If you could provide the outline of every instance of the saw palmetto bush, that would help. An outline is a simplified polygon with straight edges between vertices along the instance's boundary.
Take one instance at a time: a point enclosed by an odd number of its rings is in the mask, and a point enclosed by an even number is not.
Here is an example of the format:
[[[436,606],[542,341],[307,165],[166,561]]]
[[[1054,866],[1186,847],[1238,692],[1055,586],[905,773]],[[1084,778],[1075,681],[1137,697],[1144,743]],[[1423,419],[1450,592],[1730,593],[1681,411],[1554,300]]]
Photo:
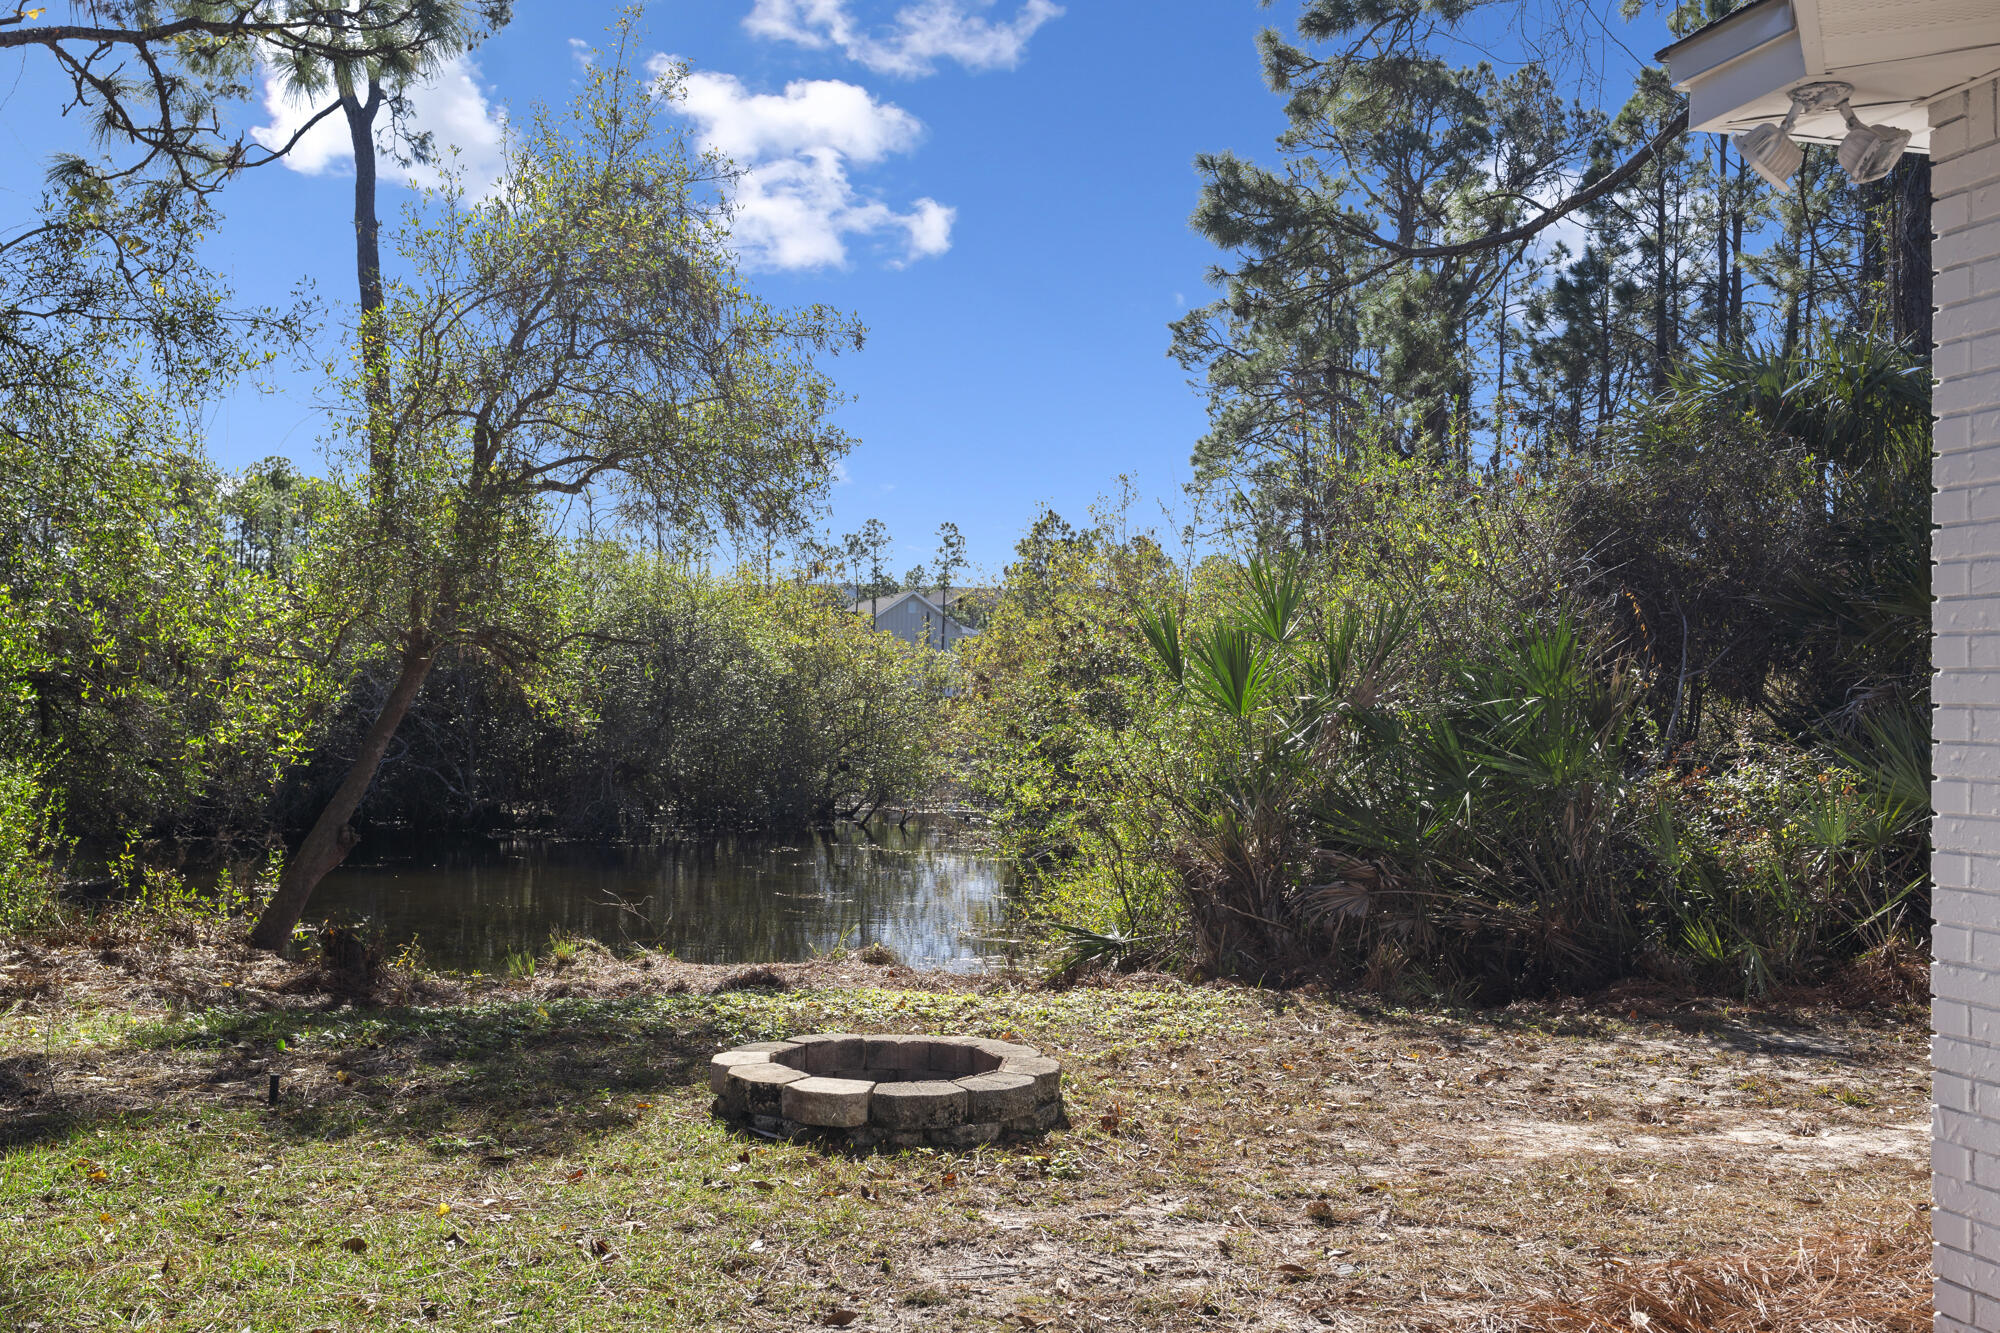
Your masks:
[[[1631,681],[1614,665],[1592,661],[1568,618],[1560,618],[1452,663],[1437,694],[1405,708],[1357,714],[1352,746],[1332,772],[1311,815],[1318,841],[1342,859],[1374,867],[1373,879],[1328,885],[1316,897],[1333,905],[1378,983],[1405,972],[1491,995],[1602,984],[1628,963],[1638,931],[1628,887],[1634,871],[1628,748],[1637,714]]]
[[[1173,851],[1202,963],[1218,970],[1289,977],[1332,970],[1380,987],[1411,982],[1488,995],[1588,983],[1611,975],[1633,948],[1636,930],[1618,885],[1632,853],[1624,755],[1635,715],[1633,693],[1622,674],[1590,661],[1568,619],[1522,629],[1512,640],[1446,662],[1439,683],[1418,690],[1409,670],[1410,617],[1401,606],[1347,607],[1324,619],[1306,615],[1304,586],[1295,563],[1251,561],[1244,595],[1211,623],[1190,629],[1166,608],[1145,613],[1141,626],[1184,711],[1199,718],[1200,780],[1162,785],[1159,795],[1178,833]]]
[[[1866,716],[1856,736],[1808,750],[1768,744],[1746,747],[1727,768],[1656,771],[1645,779],[1639,828],[1651,862],[1650,936],[1655,955],[1704,984],[1756,994],[1776,984],[1815,979],[1829,962],[1905,945],[1928,920],[1929,729],[1923,717],[1895,708]]]

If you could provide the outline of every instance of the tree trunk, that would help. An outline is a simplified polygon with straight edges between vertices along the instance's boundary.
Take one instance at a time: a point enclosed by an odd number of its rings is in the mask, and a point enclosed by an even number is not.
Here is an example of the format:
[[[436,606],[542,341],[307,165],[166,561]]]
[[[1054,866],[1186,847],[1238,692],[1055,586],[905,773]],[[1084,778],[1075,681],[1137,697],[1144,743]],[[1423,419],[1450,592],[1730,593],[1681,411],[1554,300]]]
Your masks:
[[[1730,204],[1727,174],[1728,142],[1726,136],[1718,135],[1718,151],[1716,171],[1716,211],[1715,334],[1716,347],[1725,349],[1729,344],[1729,218]]]
[[[1663,164],[1656,163],[1653,169],[1656,177],[1655,206],[1655,283],[1653,317],[1653,362],[1650,372],[1650,385],[1654,393],[1663,395],[1669,384],[1668,367],[1671,349],[1667,199],[1667,172]]]
[[[348,772],[293,856],[288,861],[277,891],[260,916],[249,937],[252,946],[273,951],[284,948],[318,883],[344,860],[359,838],[349,821],[371,785],[391,739],[412,706],[435,659],[436,645],[426,634],[414,640],[403,652],[399,675],[367,733]]]
[[[1607,264],[1605,284],[1601,287],[1597,401],[1597,413],[1590,450],[1592,459],[1602,459],[1611,427],[1611,391],[1612,359],[1615,351],[1612,336],[1611,309],[1611,290],[1612,274]]]
[[[365,378],[364,389],[369,418],[371,484],[384,496],[391,473],[386,435],[388,429],[389,369],[383,320],[384,296],[377,210],[378,175],[373,124],[384,99],[379,81],[370,79],[364,99],[344,67],[337,72],[341,106],[349,130],[355,170],[354,216],[360,335]]]
[[[1745,328],[1743,315],[1744,273],[1741,257],[1743,245],[1744,211],[1739,205],[1732,210],[1730,265],[1731,273],[1730,306],[1730,332],[1731,346],[1740,350],[1745,340]],[[1739,155],[1737,167],[1737,197],[1739,201],[1743,198],[1747,179],[1747,167]]]
[[[1931,178],[1930,158],[1922,154],[1906,153],[1891,176],[1893,218],[1888,248],[1890,311],[1890,324],[1893,334],[1920,355],[1929,355],[1932,343]]]

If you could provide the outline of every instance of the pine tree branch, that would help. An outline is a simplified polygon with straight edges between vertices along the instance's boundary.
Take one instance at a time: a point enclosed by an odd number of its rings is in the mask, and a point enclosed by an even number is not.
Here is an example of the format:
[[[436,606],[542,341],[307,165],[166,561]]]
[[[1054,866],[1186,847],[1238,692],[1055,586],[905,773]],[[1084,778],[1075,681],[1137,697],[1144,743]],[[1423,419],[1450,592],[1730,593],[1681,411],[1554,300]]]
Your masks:
[[[1653,137],[1619,167],[1525,223],[1505,231],[1490,233],[1465,241],[1433,246],[1408,246],[1370,232],[1361,234],[1361,240],[1389,253],[1391,257],[1354,280],[1356,285],[1402,263],[1421,260],[1446,259],[1502,248],[1529,240],[1566,216],[1621,187],[1687,129],[1688,113],[1684,105]]]

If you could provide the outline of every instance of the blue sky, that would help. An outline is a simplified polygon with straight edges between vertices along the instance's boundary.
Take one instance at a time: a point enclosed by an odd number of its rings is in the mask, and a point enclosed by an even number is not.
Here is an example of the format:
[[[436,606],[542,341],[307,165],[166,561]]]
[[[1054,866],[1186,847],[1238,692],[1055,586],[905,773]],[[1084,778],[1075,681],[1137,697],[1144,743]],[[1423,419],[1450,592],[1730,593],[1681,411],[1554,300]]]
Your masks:
[[[1176,500],[1203,417],[1200,400],[1166,354],[1168,322],[1206,295],[1202,274],[1217,254],[1189,229],[1196,152],[1226,148],[1264,158],[1283,123],[1278,100],[1263,87],[1253,43],[1258,28],[1290,18],[1289,2],[1266,10],[1251,0],[1158,0],[1145,4],[1039,0],[662,0],[646,10],[647,49],[690,62],[689,127],[752,168],[738,235],[756,288],[780,304],[824,300],[855,312],[871,329],[866,349],[832,364],[851,400],[838,419],[859,441],[829,499],[836,534],[879,516],[896,536],[898,570],[929,556],[940,520],[962,527],[975,565],[995,574],[1041,502],[1076,520],[1126,474],[1144,496]],[[333,305],[352,301],[351,175],[337,140],[232,183],[214,255],[243,297],[277,299],[305,278]],[[515,22],[416,96],[420,122],[458,144],[472,173],[494,160],[500,116],[571,94],[578,45],[602,42],[617,5],[517,0]],[[309,376],[282,375],[265,394],[239,393],[214,413],[209,447],[232,467],[278,452],[314,466],[321,423]],[[56,100],[43,71],[24,64],[0,78],[0,223],[16,222],[31,205],[49,140],[37,131]],[[283,124],[284,107],[243,107],[250,125]],[[389,189],[385,217],[406,193]]]

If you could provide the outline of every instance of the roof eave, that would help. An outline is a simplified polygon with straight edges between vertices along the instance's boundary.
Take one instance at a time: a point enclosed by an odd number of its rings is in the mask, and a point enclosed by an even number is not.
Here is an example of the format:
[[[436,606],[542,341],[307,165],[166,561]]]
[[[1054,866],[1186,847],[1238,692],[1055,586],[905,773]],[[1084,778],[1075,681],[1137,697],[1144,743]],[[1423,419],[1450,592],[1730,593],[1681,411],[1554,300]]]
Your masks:
[[[1791,11],[1791,0],[1755,0],[1750,4],[1703,25],[1655,53],[1655,59],[1671,66],[1678,51],[1684,65],[1690,54],[1716,53],[1706,64],[1688,69],[1687,78],[1714,67],[1738,55],[1796,28],[1796,20]],[[1775,19],[1773,10],[1783,16]]]

